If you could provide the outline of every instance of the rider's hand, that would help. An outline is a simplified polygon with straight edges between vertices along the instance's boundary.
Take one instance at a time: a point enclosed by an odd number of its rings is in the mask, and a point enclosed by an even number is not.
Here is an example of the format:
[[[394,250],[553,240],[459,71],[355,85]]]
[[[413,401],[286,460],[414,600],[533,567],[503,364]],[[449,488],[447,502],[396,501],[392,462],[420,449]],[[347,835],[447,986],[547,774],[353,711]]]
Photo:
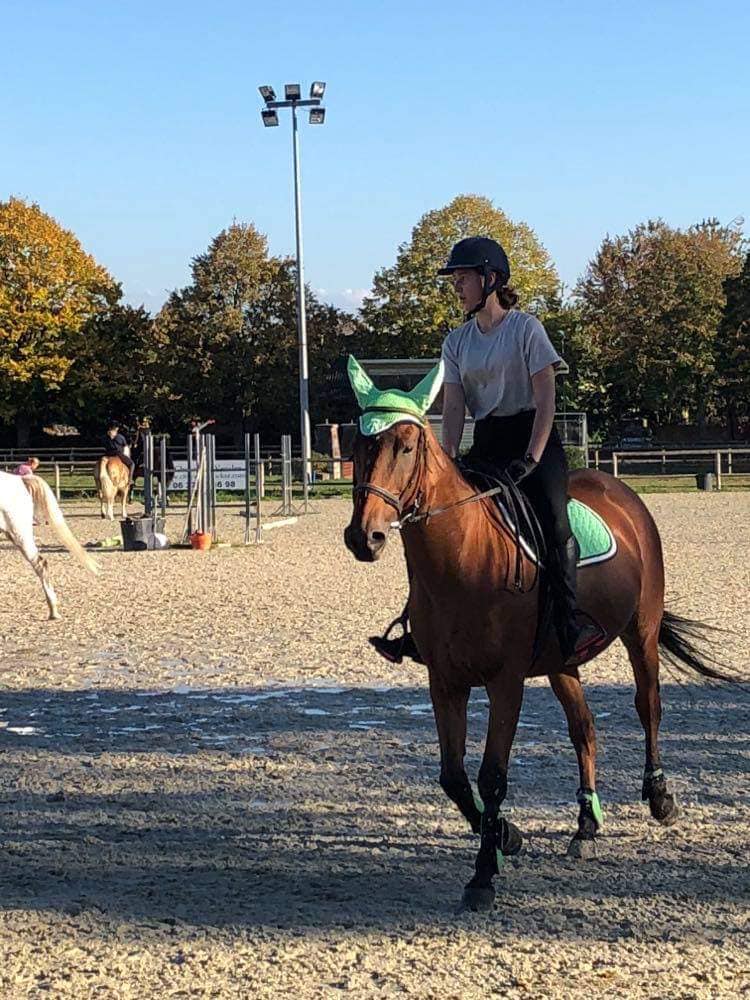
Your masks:
[[[518,484],[535,470],[538,464],[531,454],[527,454],[524,458],[515,459],[511,461],[506,470],[508,475],[514,483]]]

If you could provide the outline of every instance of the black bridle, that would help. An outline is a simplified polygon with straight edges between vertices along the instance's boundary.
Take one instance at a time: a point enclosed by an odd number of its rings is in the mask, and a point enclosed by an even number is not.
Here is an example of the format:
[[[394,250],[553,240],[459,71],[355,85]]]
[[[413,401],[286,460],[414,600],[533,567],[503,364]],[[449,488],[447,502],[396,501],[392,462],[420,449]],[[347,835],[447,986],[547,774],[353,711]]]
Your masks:
[[[516,552],[514,579],[514,586],[517,591],[523,591],[522,552],[522,521],[526,526],[529,536],[533,541],[537,556],[534,562],[534,574],[530,590],[537,584],[542,559],[546,554],[544,535],[535,512],[516,484],[505,473],[503,479],[485,476],[487,482],[495,481],[497,485],[441,507],[419,511],[424,499],[422,481],[426,467],[426,439],[424,422],[420,422],[418,452],[413,471],[403,491],[397,495],[371,482],[356,484],[353,488],[353,493],[361,492],[376,495],[395,509],[399,519],[391,523],[390,528],[400,530],[406,525],[426,521],[466,505],[501,495],[506,509],[513,514],[512,534]],[[363,412],[372,412],[378,409],[373,407]],[[408,498],[412,490],[413,499],[409,503]],[[406,506],[411,508],[405,512]]]
[[[416,517],[423,500],[423,492],[421,488],[421,482],[424,473],[426,457],[426,439],[424,431],[424,423],[420,421],[420,427],[416,459],[409,480],[401,493],[397,495],[371,482],[356,484],[353,488],[354,495],[358,492],[376,495],[396,510],[399,520],[390,525],[398,529]],[[370,407],[363,412],[393,412],[393,409]],[[405,514],[403,509],[407,506],[411,506],[411,510]],[[413,499],[409,502],[403,498],[408,498],[411,493]]]

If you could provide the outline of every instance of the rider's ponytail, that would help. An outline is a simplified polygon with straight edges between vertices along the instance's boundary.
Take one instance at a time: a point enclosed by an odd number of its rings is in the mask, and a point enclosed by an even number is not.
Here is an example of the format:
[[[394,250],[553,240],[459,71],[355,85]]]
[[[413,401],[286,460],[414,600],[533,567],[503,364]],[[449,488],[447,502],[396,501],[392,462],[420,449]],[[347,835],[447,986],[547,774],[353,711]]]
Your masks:
[[[504,285],[496,291],[496,293],[500,304],[503,309],[511,309],[516,306],[519,300],[519,296],[513,287],[509,285]]]

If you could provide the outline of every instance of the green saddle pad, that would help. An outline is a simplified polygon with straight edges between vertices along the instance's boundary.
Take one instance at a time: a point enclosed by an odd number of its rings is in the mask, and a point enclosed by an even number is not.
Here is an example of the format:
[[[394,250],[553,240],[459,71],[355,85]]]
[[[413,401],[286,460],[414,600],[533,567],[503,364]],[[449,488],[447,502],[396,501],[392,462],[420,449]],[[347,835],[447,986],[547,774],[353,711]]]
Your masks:
[[[568,503],[568,512],[571,528],[579,544],[580,554],[578,565],[582,566],[604,561],[614,556],[617,550],[617,544],[613,534],[601,517],[589,507],[575,499],[570,499]]]

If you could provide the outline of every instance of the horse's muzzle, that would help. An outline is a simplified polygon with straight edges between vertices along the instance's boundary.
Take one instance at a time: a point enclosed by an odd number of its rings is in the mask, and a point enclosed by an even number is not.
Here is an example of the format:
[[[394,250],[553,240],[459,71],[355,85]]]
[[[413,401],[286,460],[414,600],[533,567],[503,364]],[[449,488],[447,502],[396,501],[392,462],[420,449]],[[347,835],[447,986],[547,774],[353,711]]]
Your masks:
[[[366,531],[361,527],[350,524],[344,531],[344,540],[347,547],[358,561],[373,562],[379,558],[386,543],[386,532],[378,530]]]

